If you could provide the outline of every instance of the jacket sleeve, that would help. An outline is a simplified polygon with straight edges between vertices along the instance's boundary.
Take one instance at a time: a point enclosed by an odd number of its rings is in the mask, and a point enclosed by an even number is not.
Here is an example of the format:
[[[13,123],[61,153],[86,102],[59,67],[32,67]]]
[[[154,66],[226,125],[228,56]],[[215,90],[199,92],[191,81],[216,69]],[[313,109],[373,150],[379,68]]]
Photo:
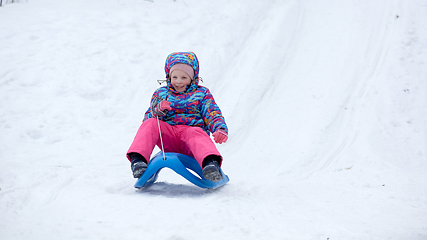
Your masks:
[[[225,122],[225,120],[218,105],[216,104],[214,99],[213,96],[208,89],[206,89],[206,93],[202,101],[202,106],[201,111],[203,119],[204,122],[210,132],[213,133],[220,128],[225,130],[228,135],[228,128]]]

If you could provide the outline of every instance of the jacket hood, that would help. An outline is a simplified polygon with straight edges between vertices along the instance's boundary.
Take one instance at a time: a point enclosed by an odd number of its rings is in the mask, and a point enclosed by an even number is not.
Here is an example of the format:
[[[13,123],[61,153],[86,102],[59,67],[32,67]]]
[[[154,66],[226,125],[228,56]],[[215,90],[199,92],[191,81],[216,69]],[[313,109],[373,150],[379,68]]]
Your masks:
[[[172,66],[178,63],[181,63],[189,65],[193,68],[194,72],[194,79],[197,79],[199,76],[199,62],[195,53],[191,52],[176,52],[169,54],[167,58],[166,57],[165,68],[165,72],[167,80],[169,77],[170,70]]]

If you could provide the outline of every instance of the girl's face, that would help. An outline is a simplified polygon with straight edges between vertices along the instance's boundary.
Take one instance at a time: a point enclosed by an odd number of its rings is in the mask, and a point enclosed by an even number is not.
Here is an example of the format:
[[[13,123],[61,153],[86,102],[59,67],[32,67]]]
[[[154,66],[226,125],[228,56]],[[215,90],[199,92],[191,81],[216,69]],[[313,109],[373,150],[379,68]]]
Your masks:
[[[191,80],[190,76],[183,71],[178,69],[177,69],[173,71],[170,77],[171,79],[171,83],[175,90],[179,92],[183,92],[185,91],[187,86],[191,84]]]

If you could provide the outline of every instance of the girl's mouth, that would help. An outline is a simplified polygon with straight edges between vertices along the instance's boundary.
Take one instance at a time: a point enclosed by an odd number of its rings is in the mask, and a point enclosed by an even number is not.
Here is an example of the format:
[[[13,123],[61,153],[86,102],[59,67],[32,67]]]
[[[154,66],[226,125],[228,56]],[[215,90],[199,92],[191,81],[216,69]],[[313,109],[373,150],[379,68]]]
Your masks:
[[[175,85],[174,87],[177,91],[181,90],[185,90],[185,86],[179,86]]]

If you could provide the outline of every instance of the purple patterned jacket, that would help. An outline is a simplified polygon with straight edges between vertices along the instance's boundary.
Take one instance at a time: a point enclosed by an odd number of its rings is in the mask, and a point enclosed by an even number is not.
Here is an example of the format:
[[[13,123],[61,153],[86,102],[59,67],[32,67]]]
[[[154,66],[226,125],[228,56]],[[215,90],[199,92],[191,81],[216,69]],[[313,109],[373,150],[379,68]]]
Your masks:
[[[197,126],[203,128],[209,135],[209,132],[213,133],[219,129],[224,129],[228,133],[228,129],[224,118],[218,105],[216,104],[214,99],[208,88],[199,85],[199,79],[195,79],[187,88],[185,92],[176,92],[169,81],[167,86],[158,88],[152,95],[151,102],[157,97],[170,102],[172,110],[168,111],[166,115],[158,118],[161,120],[166,122],[171,125],[180,125]],[[152,113],[150,107],[145,114],[144,120],[151,118],[155,118]]]

